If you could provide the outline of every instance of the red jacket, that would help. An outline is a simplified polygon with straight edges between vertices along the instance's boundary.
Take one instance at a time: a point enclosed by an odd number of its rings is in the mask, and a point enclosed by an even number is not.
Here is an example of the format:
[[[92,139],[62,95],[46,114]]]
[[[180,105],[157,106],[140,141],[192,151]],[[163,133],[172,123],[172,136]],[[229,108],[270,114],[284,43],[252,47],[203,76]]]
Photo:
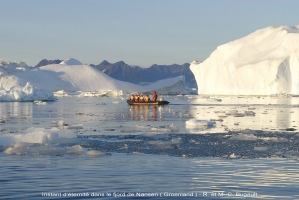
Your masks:
[[[153,95],[153,101],[156,101],[158,96],[155,92]]]

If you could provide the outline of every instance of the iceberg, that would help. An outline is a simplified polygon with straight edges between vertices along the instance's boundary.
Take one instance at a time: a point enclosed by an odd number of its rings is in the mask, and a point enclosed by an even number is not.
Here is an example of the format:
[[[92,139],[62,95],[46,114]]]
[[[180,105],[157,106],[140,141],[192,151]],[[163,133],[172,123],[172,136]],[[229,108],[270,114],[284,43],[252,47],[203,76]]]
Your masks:
[[[0,59],[0,101],[30,101],[39,100],[50,101],[56,99],[52,91],[46,88],[40,87],[34,87],[30,81],[27,81],[20,78],[19,75],[24,73],[32,67],[27,66],[24,62],[6,62]]]
[[[220,46],[203,62],[201,63],[195,61],[191,63],[190,68],[196,79],[198,87],[198,94],[217,95],[261,95],[284,94],[290,94],[299,95],[299,25],[294,27],[290,26],[272,26],[258,30],[244,37]]]
[[[12,101],[16,102],[23,101],[33,101],[38,100],[43,101],[51,101],[56,99],[52,91],[44,88],[36,88],[32,86],[28,81],[24,87],[17,85],[13,87],[9,90],[8,91],[3,88],[4,87],[0,85],[0,101]]]
[[[40,80],[35,84],[41,85],[54,91],[64,90],[65,91],[74,91],[89,92],[93,91],[101,94],[104,93],[113,93],[110,91],[123,91],[119,94],[127,94],[135,92],[146,93],[150,93],[156,91],[160,94],[181,94],[186,92],[185,87],[185,81],[184,76],[161,80],[151,84],[144,86],[134,84],[114,79],[99,70],[88,65],[69,65],[53,64],[51,65],[47,65],[39,68],[38,73],[42,75],[44,81]],[[36,77],[35,80],[31,80],[32,82],[37,81]],[[47,80],[45,83],[45,79]]]
[[[36,68],[27,66],[24,62],[6,62],[0,59],[0,101],[23,101],[46,100],[54,100],[55,96],[119,96],[136,92],[137,93],[152,93],[156,91],[160,94],[184,94],[188,92],[185,86],[185,77],[183,76],[162,80],[156,82],[145,86],[138,85],[114,79],[97,69],[91,66],[82,64],[81,62],[72,58],[63,61],[59,64],[52,64]]]

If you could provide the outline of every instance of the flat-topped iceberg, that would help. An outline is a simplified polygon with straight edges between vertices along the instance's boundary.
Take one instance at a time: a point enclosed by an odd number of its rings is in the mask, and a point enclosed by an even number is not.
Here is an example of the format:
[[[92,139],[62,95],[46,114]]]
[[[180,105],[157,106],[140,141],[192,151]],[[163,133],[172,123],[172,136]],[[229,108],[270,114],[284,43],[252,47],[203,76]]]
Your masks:
[[[194,74],[198,85],[198,94],[219,95],[268,95],[285,93],[299,95],[299,25],[295,27],[287,26],[272,26],[262,29],[256,31],[247,36],[220,46],[202,63],[192,62],[190,68]]]

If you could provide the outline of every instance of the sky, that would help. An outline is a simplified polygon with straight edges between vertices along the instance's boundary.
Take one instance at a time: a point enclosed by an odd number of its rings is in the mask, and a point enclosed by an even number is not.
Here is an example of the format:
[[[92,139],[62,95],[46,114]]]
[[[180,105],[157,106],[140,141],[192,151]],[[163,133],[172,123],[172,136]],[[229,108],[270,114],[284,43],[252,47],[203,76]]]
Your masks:
[[[25,61],[27,65],[34,66],[42,59],[59,59],[63,60],[72,57],[86,64],[100,64],[104,59],[112,63],[122,61],[128,64],[148,67],[154,64],[179,64],[190,63],[194,60],[203,61],[220,45],[243,37],[259,29],[271,26],[286,25],[295,26],[299,24],[299,0],[273,0],[269,1],[253,0],[0,0],[0,59],[7,61]]]

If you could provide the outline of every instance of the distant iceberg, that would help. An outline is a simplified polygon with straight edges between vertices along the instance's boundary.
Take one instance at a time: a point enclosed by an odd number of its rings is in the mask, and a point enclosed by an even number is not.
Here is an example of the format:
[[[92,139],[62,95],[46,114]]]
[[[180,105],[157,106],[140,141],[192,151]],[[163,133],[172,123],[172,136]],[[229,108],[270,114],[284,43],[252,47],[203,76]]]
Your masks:
[[[220,46],[202,63],[192,62],[190,68],[196,79],[198,87],[198,94],[219,95],[261,95],[282,94],[280,93],[299,95],[299,25],[295,27],[287,26],[273,26],[258,30],[247,36]]]
[[[0,59],[0,101],[13,101],[54,100],[54,95],[59,96],[119,96],[136,92],[137,93],[151,93],[156,90],[160,94],[184,94],[188,92],[185,86],[185,80],[184,76],[177,77],[158,81],[154,83],[144,86],[134,84],[122,81],[116,80],[110,77],[96,68],[86,65],[82,65],[82,63],[72,58],[64,61],[59,64],[53,64],[44,66],[37,68],[27,66],[24,62],[6,62]]]
[[[27,101],[33,101],[37,100],[48,101],[54,100],[56,99],[52,91],[47,89],[40,89],[34,88],[28,81],[24,87],[17,85],[13,87],[9,90],[8,91],[4,89],[2,85],[0,85],[0,101],[12,101],[16,102]]]

